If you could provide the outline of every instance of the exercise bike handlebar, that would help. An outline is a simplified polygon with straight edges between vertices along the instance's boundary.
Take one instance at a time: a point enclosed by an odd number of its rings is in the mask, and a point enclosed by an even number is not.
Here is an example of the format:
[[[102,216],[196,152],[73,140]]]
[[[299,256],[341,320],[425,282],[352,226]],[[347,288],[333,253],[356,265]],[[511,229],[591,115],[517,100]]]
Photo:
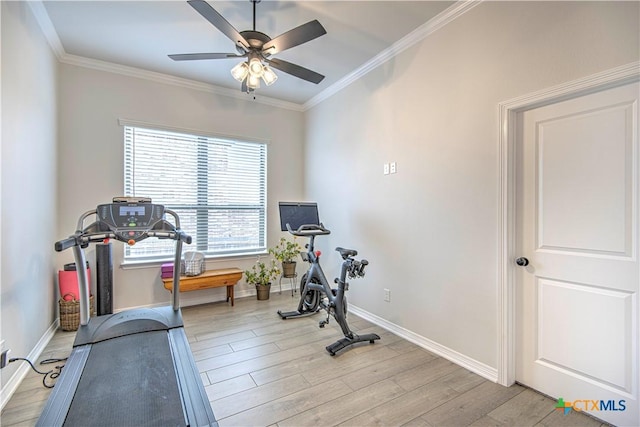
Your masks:
[[[304,224],[299,226],[297,230],[292,229],[289,223],[286,224],[288,232],[295,236],[299,236],[303,237],[308,236],[327,235],[330,234],[330,230],[326,229],[322,224]]]

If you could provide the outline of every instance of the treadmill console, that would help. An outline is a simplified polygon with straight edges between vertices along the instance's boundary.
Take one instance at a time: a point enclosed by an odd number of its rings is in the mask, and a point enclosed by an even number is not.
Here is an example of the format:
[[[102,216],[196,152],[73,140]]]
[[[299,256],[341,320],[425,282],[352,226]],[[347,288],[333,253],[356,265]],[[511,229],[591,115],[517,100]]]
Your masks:
[[[142,240],[147,237],[146,233],[153,228],[158,222],[163,220],[164,212],[164,206],[145,202],[140,203],[136,202],[123,202],[119,203],[115,203],[99,205],[96,210],[99,223],[106,225],[115,234],[117,239],[126,242],[137,241]]]

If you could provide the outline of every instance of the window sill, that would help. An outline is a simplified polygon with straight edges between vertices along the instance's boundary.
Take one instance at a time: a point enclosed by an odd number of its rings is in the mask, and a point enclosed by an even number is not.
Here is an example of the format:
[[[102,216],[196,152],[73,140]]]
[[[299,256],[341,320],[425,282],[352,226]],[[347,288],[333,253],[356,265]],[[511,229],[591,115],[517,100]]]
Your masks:
[[[120,268],[124,270],[129,270],[153,268],[157,268],[166,263],[173,263],[174,258],[165,258],[167,259],[162,259],[139,261],[124,261],[120,263]],[[235,260],[242,261],[259,256],[264,256],[268,255],[268,251],[263,251],[229,255],[209,256],[205,256],[205,264],[221,262],[226,262]]]

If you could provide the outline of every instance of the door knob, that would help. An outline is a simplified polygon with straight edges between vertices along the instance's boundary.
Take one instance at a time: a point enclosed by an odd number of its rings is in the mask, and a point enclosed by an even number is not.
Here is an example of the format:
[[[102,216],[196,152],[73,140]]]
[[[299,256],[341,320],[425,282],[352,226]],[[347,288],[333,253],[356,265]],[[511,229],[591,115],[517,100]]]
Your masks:
[[[529,265],[529,260],[525,257],[520,257],[515,260],[515,261],[518,266],[522,266],[523,267]]]

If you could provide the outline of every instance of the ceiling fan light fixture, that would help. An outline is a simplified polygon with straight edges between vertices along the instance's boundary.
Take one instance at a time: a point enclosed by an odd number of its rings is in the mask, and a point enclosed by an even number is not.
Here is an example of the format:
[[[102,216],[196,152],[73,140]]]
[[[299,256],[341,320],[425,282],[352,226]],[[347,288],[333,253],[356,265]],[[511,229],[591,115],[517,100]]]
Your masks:
[[[269,67],[265,65],[263,68],[263,71],[262,78],[267,86],[269,86],[275,82],[278,78],[277,74]]]
[[[241,82],[246,78],[249,73],[249,65],[245,62],[241,62],[232,68],[231,71],[232,76],[238,81]]]

